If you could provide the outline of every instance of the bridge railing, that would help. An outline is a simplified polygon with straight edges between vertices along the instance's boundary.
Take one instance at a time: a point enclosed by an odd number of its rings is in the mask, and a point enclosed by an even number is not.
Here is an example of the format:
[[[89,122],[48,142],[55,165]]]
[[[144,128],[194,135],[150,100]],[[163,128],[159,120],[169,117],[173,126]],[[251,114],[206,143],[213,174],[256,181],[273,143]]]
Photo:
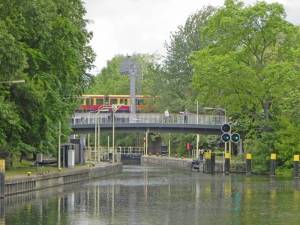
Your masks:
[[[199,114],[198,116],[195,114],[184,115],[182,114],[170,114],[167,118],[164,114],[154,113],[139,113],[135,114],[125,113],[114,113],[115,120],[115,124],[121,124],[136,123],[134,124],[142,123],[151,124],[149,123],[158,124],[197,124],[216,125],[220,125],[224,123],[225,119],[224,115],[209,115]],[[72,118],[71,122],[73,125],[88,124],[95,124],[97,119],[101,124],[112,124],[112,113],[75,113]]]

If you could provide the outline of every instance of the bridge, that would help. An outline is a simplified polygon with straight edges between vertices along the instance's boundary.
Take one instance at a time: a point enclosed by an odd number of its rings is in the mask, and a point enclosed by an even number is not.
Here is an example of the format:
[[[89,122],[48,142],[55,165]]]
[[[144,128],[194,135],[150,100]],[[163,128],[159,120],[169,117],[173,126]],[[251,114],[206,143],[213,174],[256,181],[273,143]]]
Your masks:
[[[72,118],[71,125],[74,133],[79,133],[81,134],[94,132],[96,126],[96,122],[100,124],[101,130],[111,130],[113,126],[118,130],[125,131],[137,131],[180,132],[198,133],[207,134],[221,134],[220,127],[225,121],[225,117],[222,115],[187,114],[189,115],[177,114],[170,114],[167,118],[164,114],[156,113],[138,113],[134,114],[126,113],[75,113]],[[114,114],[114,121],[112,118]]]

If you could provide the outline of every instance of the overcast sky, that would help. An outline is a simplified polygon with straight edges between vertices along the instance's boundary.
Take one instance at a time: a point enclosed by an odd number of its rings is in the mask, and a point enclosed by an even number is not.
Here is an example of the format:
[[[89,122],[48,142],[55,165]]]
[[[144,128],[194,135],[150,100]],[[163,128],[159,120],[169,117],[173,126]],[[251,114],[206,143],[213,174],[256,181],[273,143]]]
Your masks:
[[[94,73],[99,72],[114,55],[119,54],[130,55],[134,53],[154,53],[164,55],[165,53],[164,43],[169,41],[170,32],[176,31],[178,25],[184,24],[188,16],[207,5],[219,6],[223,5],[224,0],[84,0],[87,11],[87,17],[90,21],[88,28],[94,35],[91,44],[97,55],[95,63],[96,68]],[[279,2],[284,5],[287,13],[287,19],[296,24],[300,24],[300,0],[267,0],[267,2]],[[244,2],[247,4],[255,3],[255,0],[245,0]]]

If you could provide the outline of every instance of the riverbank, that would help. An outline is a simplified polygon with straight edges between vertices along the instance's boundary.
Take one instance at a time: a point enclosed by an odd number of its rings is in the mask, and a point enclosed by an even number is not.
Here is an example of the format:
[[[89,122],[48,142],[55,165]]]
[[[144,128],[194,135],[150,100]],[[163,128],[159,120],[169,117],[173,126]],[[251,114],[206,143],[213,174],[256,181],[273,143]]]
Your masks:
[[[63,170],[63,171],[46,174],[26,176],[14,176],[5,178],[4,192],[4,196],[8,196],[38,190],[56,186],[85,181],[92,179],[114,174],[122,171],[122,164],[118,163],[117,164],[105,163],[95,165],[94,167],[83,167]]]

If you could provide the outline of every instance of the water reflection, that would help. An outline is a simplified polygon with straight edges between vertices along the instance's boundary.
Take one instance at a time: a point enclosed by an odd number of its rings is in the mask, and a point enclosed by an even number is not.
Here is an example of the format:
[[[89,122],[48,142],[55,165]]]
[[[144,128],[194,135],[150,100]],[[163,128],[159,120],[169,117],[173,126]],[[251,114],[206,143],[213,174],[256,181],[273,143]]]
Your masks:
[[[154,167],[141,167],[129,166],[124,168],[123,173],[109,178],[104,178],[87,183],[77,184],[35,192],[2,200],[0,207],[0,224],[46,224],[70,225],[77,224],[137,224],[142,225],[165,224],[222,224],[270,224],[288,224],[293,225],[299,223],[300,195],[299,180],[277,179],[271,179],[267,177],[226,176],[218,175],[213,176],[196,173],[170,170]]]

